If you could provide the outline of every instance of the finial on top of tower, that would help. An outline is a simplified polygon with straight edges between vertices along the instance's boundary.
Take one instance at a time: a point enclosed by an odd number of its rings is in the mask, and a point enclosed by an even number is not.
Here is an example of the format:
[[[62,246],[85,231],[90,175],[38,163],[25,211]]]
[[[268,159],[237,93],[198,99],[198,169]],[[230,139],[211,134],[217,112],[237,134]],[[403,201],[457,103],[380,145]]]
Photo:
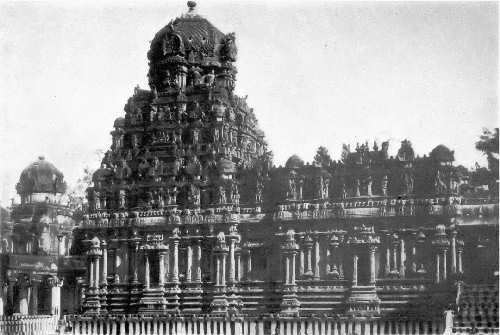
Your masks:
[[[187,1],[187,5],[189,9],[188,13],[193,13],[195,11],[196,7],[196,5],[197,5],[195,1],[189,0],[191,1]]]

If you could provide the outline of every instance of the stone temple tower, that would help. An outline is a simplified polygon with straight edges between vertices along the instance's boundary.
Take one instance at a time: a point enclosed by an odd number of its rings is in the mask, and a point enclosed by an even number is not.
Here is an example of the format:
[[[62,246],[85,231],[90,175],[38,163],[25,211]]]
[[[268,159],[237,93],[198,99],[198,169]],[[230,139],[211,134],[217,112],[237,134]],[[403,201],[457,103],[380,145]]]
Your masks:
[[[248,107],[244,99],[233,94],[237,70],[234,65],[237,54],[234,34],[223,34],[207,20],[196,13],[196,3],[188,2],[189,11],[169,23],[154,36],[148,54],[150,91],[137,88],[125,106],[125,116],[115,120],[111,150],[107,152],[100,169],[94,174],[94,187],[88,190],[92,213],[111,210],[134,209],[140,210],[157,209],[195,211],[204,208],[235,210],[241,202],[254,202],[257,182],[254,177],[252,192],[240,192],[241,177],[250,175],[244,172],[256,167],[264,158],[267,150],[263,134],[259,129],[252,109]]]

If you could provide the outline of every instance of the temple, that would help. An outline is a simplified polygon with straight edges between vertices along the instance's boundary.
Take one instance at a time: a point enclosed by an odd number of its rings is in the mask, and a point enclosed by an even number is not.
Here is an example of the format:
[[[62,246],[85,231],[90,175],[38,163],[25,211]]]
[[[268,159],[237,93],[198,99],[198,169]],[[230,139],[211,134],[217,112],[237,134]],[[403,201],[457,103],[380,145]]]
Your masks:
[[[339,161],[309,164],[294,154],[282,167],[275,166],[254,112],[243,99],[235,94],[237,48],[234,33],[224,34],[198,13],[195,2],[188,1],[188,12],[170,22],[154,36],[148,53],[150,89],[135,88],[124,108],[124,116],[114,121],[111,146],[93,177],[93,185],[87,190],[89,211],[64,243],[65,225],[57,220],[58,252],[53,257],[68,257],[67,275],[62,267],[47,270],[47,278],[68,278],[68,292],[72,292],[61,331],[77,334],[215,334],[326,334],[441,334],[446,332],[467,333],[474,329],[498,331],[498,195],[483,198],[464,196],[461,186],[468,181],[454,164],[454,152],[440,144],[425,156],[416,155],[409,140],[402,142],[395,158],[388,155],[389,142],[357,145],[353,151],[346,145]],[[13,211],[14,227],[30,232],[15,216],[39,197],[25,191],[20,182],[21,209]],[[29,274],[9,262],[9,283]],[[26,237],[20,247],[24,253],[39,252]],[[51,196],[59,191],[56,177]],[[50,198],[41,202],[52,208]]]

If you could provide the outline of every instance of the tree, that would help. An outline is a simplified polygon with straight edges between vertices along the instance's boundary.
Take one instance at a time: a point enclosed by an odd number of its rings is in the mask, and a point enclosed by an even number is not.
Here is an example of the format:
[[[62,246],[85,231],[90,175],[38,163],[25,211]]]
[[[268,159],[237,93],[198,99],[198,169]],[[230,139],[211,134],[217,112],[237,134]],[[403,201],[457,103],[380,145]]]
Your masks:
[[[83,174],[77,181],[75,185],[73,185],[68,193],[68,205],[74,212],[73,218],[77,221],[81,220],[85,211],[87,206],[86,189],[92,185],[92,176],[94,172],[88,166],[83,169]]]
[[[314,161],[315,165],[325,168],[329,167],[331,165],[332,161],[332,160],[328,152],[328,149],[322,146],[321,145],[318,149],[314,158]]]
[[[499,128],[494,128],[493,132],[488,129],[484,129],[479,141],[476,142],[476,149],[482,152],[487,157],[489,174],[489,183],[488,183],[490,194],[494,196],[498,195],[498,185],[499,163]]]
[[[493,132],[488,129],[483,129],[483,133],[480,137],[480,140],[476,142],[476,149],[483,152],[487,156],[488,166],[489,170],[496,175],[498,175],[499,161],[498,155],[499,153],[499,128],[494,128]]]

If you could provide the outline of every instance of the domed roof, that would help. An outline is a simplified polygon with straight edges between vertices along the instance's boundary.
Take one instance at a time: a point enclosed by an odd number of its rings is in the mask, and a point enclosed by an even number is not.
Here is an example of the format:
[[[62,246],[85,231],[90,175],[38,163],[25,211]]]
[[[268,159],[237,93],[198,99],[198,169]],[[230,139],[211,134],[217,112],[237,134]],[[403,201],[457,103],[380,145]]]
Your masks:
[[[66,185],[63,174],[51,163],[45,160],[44,156],[40,156],[39,159],[28,166],[22,171],[19,181],[16,187],[18,194],[23,195],[38,193],[64,193],[66,189]]]
[[[304,166],[304,162],[300,157],[296,155],[292,155],[287,161],[285,165],[287,169],[296,169],[300,168]]]
[[[149,59],[156,62],[165,56],[175,57],[180,54],[185,56],[191,51],[202,54],[205,56],[217,56],[226,36],[206,19],[198,14],[196,10],[196,3],[193,1],[188,1],[188,5],[189,9],[187,13],[175,19],[159,31],[155,36],[151,43],[151,48],[148,54]]]
[[[439,162],[453,162],[454,160],[454,151],[452,151],[447,147],[444,145],[440,144],[433,149],[430,154],[430,157],[435,160]]]

